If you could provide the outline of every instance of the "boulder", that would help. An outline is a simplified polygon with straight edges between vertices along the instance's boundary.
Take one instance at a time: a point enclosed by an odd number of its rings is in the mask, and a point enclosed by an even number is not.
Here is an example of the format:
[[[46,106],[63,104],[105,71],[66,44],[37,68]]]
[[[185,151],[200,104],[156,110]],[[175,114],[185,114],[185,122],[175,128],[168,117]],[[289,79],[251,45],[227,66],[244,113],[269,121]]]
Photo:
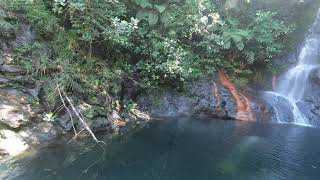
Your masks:
[[[140,107],[143,111],[148,112],[151,116],[156,117],[184,116],[202,116],[218,118],[236,119],[236,103],[234,99],[231,95],[228,90],[221,86],[217,86],[217,84],[213,81],[204,81],[187,85],[186,89],[189,90],[185,93],[169,92],[165,92],[161,94],[158,92],[147,92],[143,95],[140,95],[137,102]]]
[[[90,127],[93,132],[106,131],[110,130],[110,120],[108,118],[104,117],[98,117],[93,120],[90,120],[88,123]]]
[[[317,68],[315,69],[311,72],[309,78],[310,76],[311,83],[314,83],[320,86],[320,68]]]
[[[40,111],[38,107],[38,102],[31,96],[19,90],[15,89],[6,88],[2,88],[1,90],[0,88],[0,123],[4,124],[12,128],[18,128],[21,126],[26,124],[31,121],[31,119],[37,115]]]
[[[67,113],[62,114],[64,115],[59,116],[56,120],[57,124],[66,131],[70,131],[72,128],[72,122],[69,114]]]
[[[109,113],[109,107],[106,107],[89,104],[85,102],[79,98],[74,96],[70,97],[69,97],[73,102],[78,111],[82,114],[82,117],[84,120],[88,125],[93,132],[106,131],[112,130],[111,129],[111,124],[112,118]],[[57,125],[63,129],[65,131],[70,131],[73,129],[72,124],[71,118],[69,112],[65,110],[65,111],[60,112],[60,115],[56,118],[55,123]],[[69,108],[73,121],[75,129],[78,131],[84,129],[85,127],[74,112],[70,106]]]
[[[292,109],[294,108],[290,102],[287,98],[282,96],[278,96],[272,93],[268,92],[262,94],[262,96],[265,100],[266,102],[270,104],[270,109],[276,109],[271,111],[271,119],[276,122],[279,118],[282,122],[292,122],[294,119],[294,114],[292,113]],[[281,108],[281,112],[280,110]],[[276,113],[277,112],[279,113]]]
[[[0,38],[11,39],[15,38],[15,33],[16,31],[14,26],[10,23],[5,20],[0,18]]]
[[[298,104],[298,106],[301,112],[303,112],[305,117],[309,120],[309,123],[313,125],[320,126],[320,120],[319,122],[320,116],[320,93],[319,88],[320,90],[320,68],[318,67],[311,71],[309,75],[309,77],[307,85],[305,88],[304,96]]]
[[[3,74],[20,75],[25,75],[26,73],[26,72],[17,66],[5,64],[4,64],[0,66],[0,72]]]
[[[16,131],[7,129],[1,129],[0,127],[0,159],[7,156],[15,156],[25,152],[25,151],[29,149],[33,146],[37,145],[41,143],[47,142],[52,139],[56,137],[60,134],[62,134],[62,131],[51,123],[45,122],[41,122],[43,123],[38,123],[34,124],[30,127],[21,128],[20,131]]]
[[[138,84],[134,81],[130,79],[126,79],[121,82],[121,90],[120,95],[121,101],[125,104],[131,100],[136,100],[139,94],[141,89]]]
[[[15,132],[10,130],[1,130],[0,133],[1,136],[0,141],[0,151],[1,149],[4,155],[9,155],[13,156],[17,155],[21,153],[29,148],[28,144],[23,140],[23,138],[18,135],[19,134]]]

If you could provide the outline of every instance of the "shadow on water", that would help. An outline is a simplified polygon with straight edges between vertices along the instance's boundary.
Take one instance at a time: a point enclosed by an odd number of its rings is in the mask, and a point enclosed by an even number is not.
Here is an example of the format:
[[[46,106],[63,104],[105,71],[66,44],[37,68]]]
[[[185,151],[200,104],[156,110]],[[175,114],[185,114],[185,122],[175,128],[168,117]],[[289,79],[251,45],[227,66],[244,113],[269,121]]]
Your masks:
[[[113,140],[106,148],[106,153],[104,157],[101,149],[97,147],[90,141],[84,141],[79,144],[66,145],[64,140],[55,142],[39,150],[36,155],[0,165],[0,179],[15,180],[68,180],[72,179],[113,180],[188,180],[224,179],[251,180],[263,179],[272,180],[286,179],[297,180],[318,180],[320,176],[320,146],[317,142],[320,136],[320,131],[316,128],[303,127],[287,124],[267,124],[229,121],[179,118],[171,120],[155,121],[147,127],[129,137],[121,137]]]

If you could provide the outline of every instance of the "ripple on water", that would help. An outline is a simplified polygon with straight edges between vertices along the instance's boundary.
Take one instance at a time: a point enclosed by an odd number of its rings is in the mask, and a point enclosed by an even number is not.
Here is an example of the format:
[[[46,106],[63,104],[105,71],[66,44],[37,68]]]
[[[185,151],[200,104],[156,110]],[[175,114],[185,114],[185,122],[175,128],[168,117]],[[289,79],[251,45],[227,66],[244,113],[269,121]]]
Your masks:
[[[35,180],[40,179],[55,180],[84,179],[103,180],[107,179],[122,180],[132,179],[147,180],[153,179],[170,180],[218,179],[225,180],[233,179],[242,180],[255,180],[259,179],[274,180],[284,179],[297,180],[318,180],[320,176],[319,166],[320,145],[316,144],[320,136],[318,129],[285,124],[268,124],[215,120],[205,120],[180,118],[175,120],[156,121],[146,128],[129,137],[115,139],[106,149],[106,153],[104,157],[100,148],[94,148],[90,142],[82,142],[82,145],[67,145],[63,142],[58,141],[46,148],[41,149],[34,157],[16,161],[13,168],[7,168],[1,163],[0,177],[10,180]]]

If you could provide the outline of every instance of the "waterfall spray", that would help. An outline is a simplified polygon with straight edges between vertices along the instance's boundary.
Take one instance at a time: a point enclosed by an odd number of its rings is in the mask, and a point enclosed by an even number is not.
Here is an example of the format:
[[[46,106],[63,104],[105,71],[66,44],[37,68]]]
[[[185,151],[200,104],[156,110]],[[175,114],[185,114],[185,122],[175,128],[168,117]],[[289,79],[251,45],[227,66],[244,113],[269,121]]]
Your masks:
[[[284,111],[280,104],[284,104],[289,107],[287,109],[291,110],[292,120],[289,121],[293,123],[306,126],[311,126],[310,122],[300,110],[298,105],[303,99],[309,76],[312,70],[319,66],[320,49],[320,9],[314,23],[310,29],[308,34],[301,48],[298,53],[297,60],[297,64],[284,73],[279,79],[279,81],[274,90],[275,91],[269,91],[264,93],[264,98],[273,106],[276,116],[278,122],[289,122],[285,119],[285,115],[289,112]]]

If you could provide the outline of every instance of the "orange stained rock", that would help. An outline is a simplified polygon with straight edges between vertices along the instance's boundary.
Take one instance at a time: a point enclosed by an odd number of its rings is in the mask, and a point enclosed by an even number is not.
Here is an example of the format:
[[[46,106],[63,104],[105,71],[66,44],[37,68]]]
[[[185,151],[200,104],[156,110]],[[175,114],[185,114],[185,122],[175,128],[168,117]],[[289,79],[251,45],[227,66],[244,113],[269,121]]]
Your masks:
[[[238,91],[236,87],[222,71],[219,72],[219,77],[221,82],[223,86],[227,88],[235,99],[237,104],[237,112],[236,119],[240,120],[249,121],[253,121],[255,120],[254,115],[251,108],[250,101],[245,95]]]
[[[115,120],[114,122],[113,120],[113,124],[117,127],[122,127],[126,126],[126,122],[118,120]]]
[[[218,90],[219,92],[218,87],[214,81],[214,96],[216,97],[218,105],[220,106],[221,104],[220,96],[219,95]]]

